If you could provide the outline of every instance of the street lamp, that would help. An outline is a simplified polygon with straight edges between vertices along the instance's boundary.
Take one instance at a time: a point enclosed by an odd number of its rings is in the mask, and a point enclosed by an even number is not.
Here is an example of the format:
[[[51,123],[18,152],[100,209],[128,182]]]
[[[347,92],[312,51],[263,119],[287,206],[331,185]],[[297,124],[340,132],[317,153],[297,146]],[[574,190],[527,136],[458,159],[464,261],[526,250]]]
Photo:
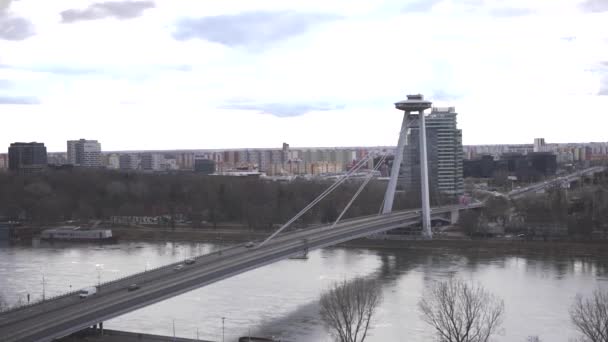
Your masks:
[[[225,326],[224,321],[225,323],[225,317],[220,318],[222,319],[222,342],[226,341],[225,340]]]
[[[46,283],[44,274],[42,274],[42,299],[44,302],[45,298],[45,289]]]

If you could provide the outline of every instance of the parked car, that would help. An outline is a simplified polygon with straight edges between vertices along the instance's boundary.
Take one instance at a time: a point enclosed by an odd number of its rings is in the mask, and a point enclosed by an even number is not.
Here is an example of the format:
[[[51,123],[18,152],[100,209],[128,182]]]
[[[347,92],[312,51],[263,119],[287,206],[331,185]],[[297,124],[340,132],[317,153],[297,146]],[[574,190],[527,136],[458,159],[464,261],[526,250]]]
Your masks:
[[[132,284],[128,286],[128,291],[134,291],[139,289],[141,287],[137,284]]]
[[[250,241],[251,242],[247,242],[245,245],[246,248],[251,248],[255,246],[255,245],[254,243]]]
[[[186,265],[190,265],[195,263],[197,261],[193,258],[189,258],[184,261],[184,262]]]
[[[184,265],[182,264],[178,264],[180,265],[177,265],[172,269],[176,270],[180,270],[184,268]]]

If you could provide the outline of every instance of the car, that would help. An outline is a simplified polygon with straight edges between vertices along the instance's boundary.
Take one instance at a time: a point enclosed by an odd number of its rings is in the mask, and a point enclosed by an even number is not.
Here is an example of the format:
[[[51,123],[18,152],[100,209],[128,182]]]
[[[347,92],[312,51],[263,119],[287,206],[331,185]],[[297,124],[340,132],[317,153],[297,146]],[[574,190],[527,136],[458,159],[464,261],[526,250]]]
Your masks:
[[[95,287],[87,287],[89,288],[85,288],[79,291],[79,296],[80,298],[84,298],[88,297],[97,293],[97,288]]]
[[[132,284],[128,286],[128,291],[134,291],[139,289],[141,287],[137,284]]]
[[[184,262],[186,265],[190,265],[195,263],[197,261],[193,258],[189,258],[184,261]]]
[[[176,270],[180,270],[184,268],[184,265],[182,264],[178,264],[180,265],[177,265],[172,269]]]
[[[251,248],[255,246],[255,245],[254,243],[250,241],[251,242],[247,242],[245,245],[246,248]]]

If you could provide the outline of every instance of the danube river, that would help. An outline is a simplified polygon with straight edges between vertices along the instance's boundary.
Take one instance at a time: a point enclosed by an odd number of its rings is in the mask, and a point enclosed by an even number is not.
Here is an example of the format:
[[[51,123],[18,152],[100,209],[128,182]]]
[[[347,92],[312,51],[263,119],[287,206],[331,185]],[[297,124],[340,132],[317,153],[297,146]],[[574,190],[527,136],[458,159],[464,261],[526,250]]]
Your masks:
[[[195,338],[198,332],[201,339],[221,341],[223,320],[226,341],[234,341],[239,336],[251,335],[273,336],[288,341],[331,341],[318,317],[318,298],[333,282],[363,276],[377,279],[382,283],[384,301],[378,311],[368,341],[431,341],[433,336],[430,328],[421,321],[417,308],[417,303],[423,291],[436,281],[452,276],[479,282],[505,300],[506,316],[501,334],[495,341],[524,341],[528,335],[539,335],[543,341],[564,342],[576,336],[568,316],[568,309],[576,293],[588,294],[597,286],[605,286],[608,274],[608,258],[562,258],[534,256],[479,255],[447,250],[438,251],[424,250],[412,251],[351,248],[331,248],[312,252],[307,260],[286,260],[222,281],[106,322],[106,328],[166,335],[173,335],[173,326],[177,336]],[[216,250],[219,245],[203,243],[124,243],[103,246],[71,244],[66,245],[0,246],[0,294],[10,303],[25,301],[29,292],[32,300],[41,298],[43,293],[48,297],[172,262]]]

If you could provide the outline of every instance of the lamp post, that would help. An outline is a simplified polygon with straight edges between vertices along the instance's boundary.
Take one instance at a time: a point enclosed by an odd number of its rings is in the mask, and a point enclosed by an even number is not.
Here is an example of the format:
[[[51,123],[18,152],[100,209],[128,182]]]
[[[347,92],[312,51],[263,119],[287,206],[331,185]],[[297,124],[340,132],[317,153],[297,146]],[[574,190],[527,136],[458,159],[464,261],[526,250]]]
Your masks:
[[[45,289],[46,283],[44,274],[42,274],[42,299],[44,302],[45,298]]]
[[[225,326],[224,321],[225,323],[225,317],[220,318],[222,319],[222,342],[225,342]]]

